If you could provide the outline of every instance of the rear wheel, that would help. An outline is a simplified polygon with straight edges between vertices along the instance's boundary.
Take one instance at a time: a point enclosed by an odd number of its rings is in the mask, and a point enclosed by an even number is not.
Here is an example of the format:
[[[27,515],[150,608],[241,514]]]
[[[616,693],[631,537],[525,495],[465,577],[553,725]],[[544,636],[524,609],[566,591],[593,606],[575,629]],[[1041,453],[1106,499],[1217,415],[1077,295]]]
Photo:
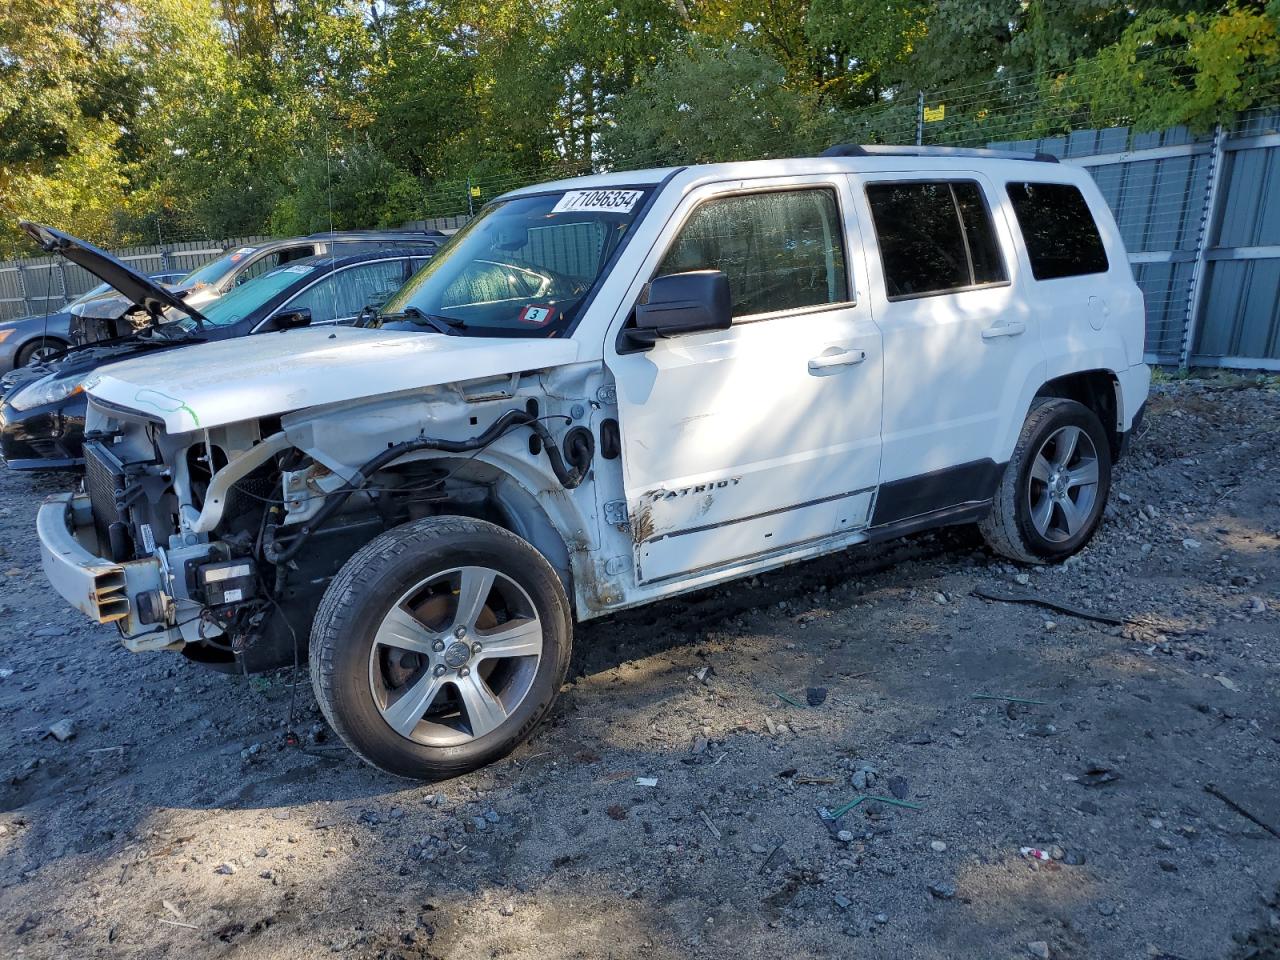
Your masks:
[[[1014,560],[1038,563],[1062,560],[1080,550],[1096,532],[1109,493],[1111,469],[1110,447],[1102,424],[1091,410],[1076,401],[1049,397],[1036,402],[1027,417],[1014,452],[998,488],[990,513],[979,526],[990,548]]]
[[[50,337],[44,337],[23,346],[16,357],[17,366],[26,366],[43,361],[66,350],[68,346],[64,341]]]
[[[368,762],[399,776],[437,779],[458,775],[502,757],[526,738],[550,709],[568,668],[572,625],[567,599],[555,571],[529,543],[492,524],[468,518],[451,517],[420,520],[382,534],[351,558],[327,589],[312,628],[311,667],[313,685],[325,717],[347,745]]]

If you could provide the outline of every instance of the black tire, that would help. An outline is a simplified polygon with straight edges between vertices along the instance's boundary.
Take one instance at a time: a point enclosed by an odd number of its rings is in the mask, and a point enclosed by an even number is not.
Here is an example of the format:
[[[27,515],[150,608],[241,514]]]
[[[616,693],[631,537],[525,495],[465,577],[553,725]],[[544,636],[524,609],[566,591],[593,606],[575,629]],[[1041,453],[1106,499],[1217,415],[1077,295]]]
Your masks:
[[[68,344],[60,339],[52,337],[42,337],[24,345],[19,351],[15,359],[16,366],[21,367],[30,365],[34,361],[36,354],[42,350],[52,349],[58,351],[62,351],[68,349]]]
[[[388,531],[367,544],[348,561],[327,588],[313,622],[310,644],[310,670],[314,690],[325,718],[349,748],[372,765],[393,774],[413,779],[438,780],[460,775],[501,758],[526,739],[551,708],[568,670],[572,641],[572,621],[568,599],[554,569],[532,545],[500,527],[481,520],[452,516],[419,520]],[[514,583],[533,604],[542,628],[542,652],[523,698],[498,727],[458,745],[427,745],[395,731],[383,716],[372,689],[371,664],[375,636],[384,618],[410,590],[432,575],[462,566],[480,566],[495,571]]]
[[[1041,398],[1034,402],[1026,418],[1016,446],[998,487],[989,514],[978,526],[991,550],[1014,560],[1036,564],[1060,561],[1082,549],[1098,529],[1109,493],[1111,478],[1110,445],[1104,428],[1094,412],[1078,402],[1060,398]],[[1055,435],[1065,427],[1078,427],[1092,444],[1097,474],[1096,489],[1087,510],[1080,512],[1078,524],[1069,535],[1058,529],[1055,536],[1047,536],[1039,530],[1032,516],[1033,496],[1041,486],[1032,482],[1032,463]]]

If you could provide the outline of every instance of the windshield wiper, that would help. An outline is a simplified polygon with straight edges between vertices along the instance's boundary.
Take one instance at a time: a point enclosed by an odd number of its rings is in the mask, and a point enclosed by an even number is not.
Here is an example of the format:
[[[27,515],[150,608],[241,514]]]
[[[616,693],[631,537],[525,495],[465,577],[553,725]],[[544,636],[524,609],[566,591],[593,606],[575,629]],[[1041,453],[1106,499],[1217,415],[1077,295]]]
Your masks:
[[[416,307],[410,306],[401,311],[394,313],[379,314],[378,320],[383,322],[405,320],[430,326],[438,332],[446,335],[450,334],[452,330],[465,329],[466,325],[462,320],[442,315],[427,313]]]
[[[154,343],[163,342],[167,343],[188,342],[206,342],[207,338],[200,336],[195,332],[186,329],[177,323],[169,323],[162,326],[151,328],[151,333],[144,341]]]
[[[168,348],[183,343],[201,343],[208,342],[206,338],[193,335],[188,335],[181,337],[160,337],[135,340],[130,346],[136,349]]]

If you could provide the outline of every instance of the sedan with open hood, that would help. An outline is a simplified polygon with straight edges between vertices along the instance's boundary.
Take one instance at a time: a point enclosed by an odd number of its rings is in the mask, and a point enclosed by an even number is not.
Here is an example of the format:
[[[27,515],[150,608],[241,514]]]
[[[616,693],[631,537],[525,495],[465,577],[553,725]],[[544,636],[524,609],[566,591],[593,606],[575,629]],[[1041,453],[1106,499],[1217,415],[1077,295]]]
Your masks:
[[[104,280],[151,320],[148,326],[128,335],[71,349],[52,362],[28,370],[12,382],[0,407],[0,454],[11,469],[38,470],[77,468],[81,465],[85,410],[84,384],[98,368],[126,359],[193,344],[312,325],[320,326],[351,322],[366,306],[378,304],[394,293],[426,258],[422,249],[367,249],[342,256],[311,256],[261,274],[200,309],[97,248],[47,227],[28,225],[28,232],[39,235],[50,248],[74,257],[77,263]]]

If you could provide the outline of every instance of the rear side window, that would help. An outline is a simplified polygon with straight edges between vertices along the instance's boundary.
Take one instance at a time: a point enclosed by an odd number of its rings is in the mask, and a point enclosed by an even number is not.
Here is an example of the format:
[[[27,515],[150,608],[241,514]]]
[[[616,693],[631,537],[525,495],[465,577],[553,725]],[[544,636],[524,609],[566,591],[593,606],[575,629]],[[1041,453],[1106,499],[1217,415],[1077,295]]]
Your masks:
[[[1045,280],[1106,272],[1109,264],[1096,223],[1080,190],[1074,185],[1024,182],[1007,184],[1007,189],[1027,250],[1035,280]]]
[[[866,189],[878,239],[888,298],[892,300],[939,294],[1007,282],[1007,271],[998,246],[990,213],[979,185],[972,181],[870,183]]]
[[[725,197],[708,201],[694,210],[658,269],[657,276],[707,269],[721,270],[729,280],[734,318],[847,302],[849,298],[846,263],[839,209],[834,192],[826,187]]]

